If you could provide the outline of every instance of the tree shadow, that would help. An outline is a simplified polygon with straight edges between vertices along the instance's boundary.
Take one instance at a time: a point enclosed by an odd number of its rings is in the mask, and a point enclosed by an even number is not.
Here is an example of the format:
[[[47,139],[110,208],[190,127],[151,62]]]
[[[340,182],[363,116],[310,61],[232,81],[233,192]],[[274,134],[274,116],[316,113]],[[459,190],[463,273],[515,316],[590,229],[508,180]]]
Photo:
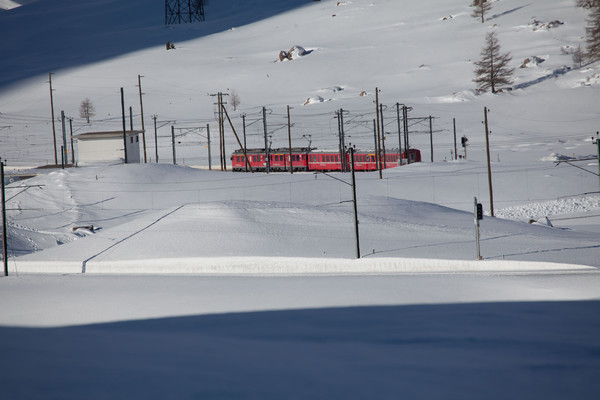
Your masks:
[[[491,17],[487,18],[487,21],[502,17],[503,16],[510,14],[519,10],[523,8],[527,7],[531,5],[531,3],[511,9],[501,13],[492,15]]]
[[[254,312],[169,318],[53,328],[22,328],[0,327],[0,380],[5,398],[121,398],[276,399],[453,398],[470,399],[595,398],[600,388],[600,334],[600,301],[558,301],[333,308]]]
[[[554,78],[558,78],[558,77],[563,75],[570,71],[572,67],[564,66],[554,70],[550,73],[534,80],[515,85],[512,89],[524,89],[543,82],[550,79]]]

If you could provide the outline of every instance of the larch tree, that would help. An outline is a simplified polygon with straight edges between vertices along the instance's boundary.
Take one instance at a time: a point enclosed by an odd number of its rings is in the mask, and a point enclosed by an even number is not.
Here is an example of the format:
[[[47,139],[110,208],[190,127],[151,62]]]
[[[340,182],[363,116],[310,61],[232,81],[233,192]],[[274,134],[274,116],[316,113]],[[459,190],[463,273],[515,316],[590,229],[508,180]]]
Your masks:
[[[578,47],[574,50],[572,54],[572,58],[573,62],[576,67],[581,68],[585,60],[585,54],[584,49],[580,46],[582,45],[578,45]]]
[[[80,117],[86,119],[86,121],[89,125],[91,117],[95,116],[95,108],[91,101],[90,102],[89,98],[85,98],[81,103],[80,105],[79,112]]]
[[[472,80],[477,84],[478,90],[484,92],[491,88],[492,93],[495,93],[503,87],[512,84],[512,75],[515,70],[508,65],[512,59],[509,53],[502,53],[498,39],[494,31],[491,31],[486,34],[485,45],[481,52],[481,60],[474,62],[476,67],[475,72],[476,77]]]
[[[586,8],[590,8],[598,4],[598,0],[576,0],[576,6],[579,7]]]
[[[586,57],[591,62],[600,60],[600,0],[595,0],[589,8],[589,14],[586,20]]]
[[[473,0],[472,6],[473,8],[472,17],[477,18],[481,18],[481,22],[484,23],[485,19],[485,15],[492,9],[492,5],[490,1],[484,0]]]

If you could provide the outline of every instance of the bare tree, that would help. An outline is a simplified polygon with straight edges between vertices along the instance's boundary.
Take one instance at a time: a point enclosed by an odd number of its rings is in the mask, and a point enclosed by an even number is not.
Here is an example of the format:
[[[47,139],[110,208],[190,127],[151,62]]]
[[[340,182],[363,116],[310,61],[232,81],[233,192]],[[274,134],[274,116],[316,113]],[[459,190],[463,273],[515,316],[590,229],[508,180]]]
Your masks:
[[[572,58],[574,65],[578,67],[579,68],[581,68],[583,63],[585,60],[585,53],[580,44],[578,47],[574,50],[572,54]]]
[[[472,17],[477,18],[481,18],[481,22],[484,23],[485,19],[485,15],[492,9],[492,5],[490,1],[484,0],[473,0],[472,7],[473,5],[473,11],[471,15]]]
[[[589,15],[586,21],[586,41],[587,47],[586,56],[588,60],[592,62],[600,59],[600,0],[595,0],[590,7]]]
[[[483,91],[491,89],[492,93],[495,93],[504,86],[512,84],[512,75],[515,69],[508,66],[512,58],[509,53],[501,53],[500,45],[498,40],[494,31],[491,31],[486,34],[485,45],[481,52],[481,60],[474,62],[476,68],[475,72],[476,78],[472,80],[478,85],[478,90]]]
[[[231,90],[229,94],[230,96],[230,100],[234,110],[235,112],[241,101],[241,100],[237,91],[233,90]]]
[[[90,118],[91,118],[96,115],[95,114],[95,108],[91,101],[90,102],[89,98],[86,98],[81,102],[79,110],[79,114],[81,118],[85,118],[87,123],[90,123]]]

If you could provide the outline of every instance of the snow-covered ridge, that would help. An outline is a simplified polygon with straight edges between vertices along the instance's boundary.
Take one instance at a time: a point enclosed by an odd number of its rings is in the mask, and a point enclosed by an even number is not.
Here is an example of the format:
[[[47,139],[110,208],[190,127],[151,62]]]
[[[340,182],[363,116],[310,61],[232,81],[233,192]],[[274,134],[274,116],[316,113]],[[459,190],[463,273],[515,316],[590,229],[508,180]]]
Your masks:
[[[497,210],[496,215],[502,218],[525,221],[532,219],[536,219],[547,216],[594,212],[600,211],[600,196],[596,195],[587,195],[585,196],[578,196],[542,202],[535,202],[522,205],[504,208]]]
[[[595,267],[571,264],[497,260],[475,261],[434,259],[388,258],[337,259],[278,257],[204,257],[200,258],[173,258],[101,261],[93,261],[85,263],[58,261],[10,261],[9,266],[9,274],[77,274],[82,273],[96,275],[100,274],[117,275],[143,274],[148,275],[270,275],[284,276],[295,275],[375,275],[398,274],[431,274],[512,273],[596,271]]]

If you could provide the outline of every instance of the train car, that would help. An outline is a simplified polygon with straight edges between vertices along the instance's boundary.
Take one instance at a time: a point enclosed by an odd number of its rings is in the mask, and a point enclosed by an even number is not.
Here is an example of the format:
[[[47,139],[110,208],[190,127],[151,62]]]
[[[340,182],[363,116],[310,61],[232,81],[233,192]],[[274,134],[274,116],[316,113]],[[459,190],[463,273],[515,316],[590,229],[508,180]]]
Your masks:
[[[264,149],[247,149],[246,153],[249,159],[249,164],[253,171],[263,172],[268,170],[274,172],[284,172],[290,170],[290,164],[294,171],[342,171],[343,167],[339,152],[304,148],[292,148],[291,161],[290,163],[290,152],[288,148],[270,149],[268,156],[268,162]],[[376,152],[355,151],[355,161],[354,165],[356,171],[373,171],[377,170]],[[383,169],[391,168],[408,163],[406,151],[401,154],[396,151],[386,152],[381,161]],[[234,152],[231,157],[233,171],[247,171],[244,153],[240,148]],[[407,154],[411,163],[422,161],[419,149],[410,149]],[[345,162],[346,170],[350,170],[350,154],[347,152]]]
[[[289,172],[290,166],[295,171],[308,171],[308,158],[309,148],[292,148],[290,159],[290,152],[288,148],[281,148],[279,149],[270,150],[270,171],[282,172],[286,171]]]
[[[288,149],[270,149],[268,157],[268,163],[264,149],[247,149],[246,154],[248,155],[249,163],[253,171],[263,172],[267,170],[277,172],[289,171],[291,166],[294,171],[308,171],[308,148],[292,148],[291,162],[290,159],[290,153]],[[246,162],[244,153],[240,148],[231,155],[232,167],[232,171],[246,171]]]
[[[358,151],[354,153],[354,165],[355,171],[371,171],[376,170],[376,152],[366,152]]]
[[[341,171],[342,168],[340,158],[340,153],[331,151],[323,151],[313,150],[309,155],[308,171]]]
[[[246,152],[248,156],[249,165],[253,171],[260,171],[266,169],[266,159],[264,155],[264,149],[247,149]],[[244,153],[241,149],[237,149],[231,156],[232,166],[232,171],[243,171],[250,170],[250,168],[247,169],[246,159]]]
[[[422,160],[420,151],[418,149],[414,149],[410,148],[408,152],[408,160],[410,160],[410,163],[414,163],[423,161]],[[407,163],[407,156],[406,151],[402,153],[402,158],[403,164]]]

